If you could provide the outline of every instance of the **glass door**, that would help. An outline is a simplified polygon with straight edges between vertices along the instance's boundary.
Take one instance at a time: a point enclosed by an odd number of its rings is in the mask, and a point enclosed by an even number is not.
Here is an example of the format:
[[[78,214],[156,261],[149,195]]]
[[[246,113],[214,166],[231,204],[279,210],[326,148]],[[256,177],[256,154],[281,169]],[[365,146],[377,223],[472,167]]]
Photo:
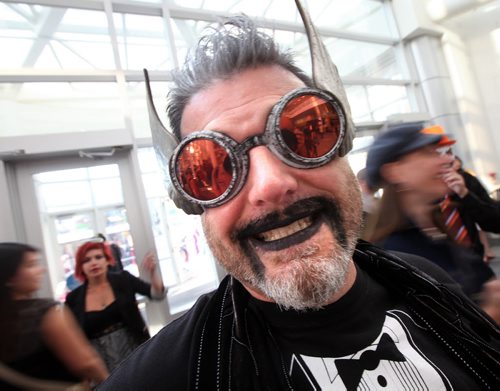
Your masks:
[[[140,259],[150,250],[154,248],[152,234],[148,237],[147,228],[150,221],[144,219],[139,203],[140,196],[133,179],[133,161],[130,150],[123,150],[112,156],[96,160],[77,157],[56,157],[17,162],[15,168],[23,231],[26,241],[44,250],[49,279],[40,294],[63,300],[67,290],[79,283],[73,277],[75,251],[81,243],[94,237],[99,233],[105,235],[108,241],[115,243],[120,247],[124,267],[135,275],[139,274],[136,257]]]
[[[76,250],[83,242],[96,238],[97,234],[103,234],[110,243],[114,243],[120,248],[123,267],[134,275],[139,276],[135,255],[134,245],[125,205],[119,167],[116,163],[58,170],[44,171],[32,175],[35,193],[42,224],[42,231],[45,243],[51,247],[52,263],[50,268],[53,293],[56,299],[63,301],[67,293],[79,285],[79,281],[74,277],[75,257]]]
[[[75,251],[81,243],[101,233],[105,235],[108,241],[115,243],[120,247],[124,268],[137,276],[140,271],[140,263],[147,251],[156,250],[163,280],[168,289],[167,300],[158,303],[148,302],[146,309],[150,328],[169,322],[191,307],[199,296],[216,288],[225,271],[218,269],[205,241],[199,216],[187,216],[176,208],[168,196],[151,148],[139,148],[136,154],[129,150],[117,152],[114,156],[95,160],[84,159],[76,157],[53,158],[34,161],[20,161],[15,167],[21,213],[26,241],[43,249],[50,278],[41,294],[63,300],[66,294],[79,283],[74,277]]]
[[[199,216],[187,215],[176,207],[173,202],[168,196],[153,148],[144,147],[138,149],[138,159],[154,237],[155,244],[165,282],[169,287],[168,299],[170,314],[177,316],[191,307],[199,296],[215,289],[225,272],[217,269],[216,263],[209,249],[204,236]]]

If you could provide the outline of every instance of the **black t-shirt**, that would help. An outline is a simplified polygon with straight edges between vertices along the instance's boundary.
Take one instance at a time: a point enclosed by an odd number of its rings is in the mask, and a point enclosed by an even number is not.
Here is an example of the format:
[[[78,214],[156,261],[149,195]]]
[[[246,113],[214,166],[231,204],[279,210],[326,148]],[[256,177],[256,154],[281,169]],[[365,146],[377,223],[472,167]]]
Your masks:
[[[299,312],[281,310],[274,304],[251,299],[249,306],[251,310],[259,312],[266,318],[280,351],[269,349],[277,353],[274,358],[276,365],[284,365],[295,390],[378,390],[382,389],[393,390],[478,390],[480,380],[473,378],[471,373],[455,359],[448,349],[426,330],[426,326],[413,317],[405,306],[359,267],[354,287],[339,300],[320,311]]]
[[[439,322],[432,318],[420,319],[421,310],[415,315],[403,304],[404,300],[378,283],[358,267],[358,276],[352,289],[338,301],[319,311],[300,313],[293,311],[280,311],[275,305],[253,300],[236,281],[226,278],[216,292],[202,296],[187,314],[174,321],[137,349],[98,389],[103,390],[235,390],[352,390],[468,390],[497,389],[490,376],[489,387],[472,372],[485,366],[469,356],[463,362],[455,355],[465,352],[464,337],[454,340],[453,333],[442,340],[425,322],[441,327],[446,320]],[[398,254],[404,259],[423,270],[456,294],[458,299],[466,300],[446,274],[430,262],[409,254]],[[368,248],[369,252],[360,251],[360,265],[375,267],[379,262],[378,271],[396,267],[377,257],[374,248]],[[443,304],[436,292],[428,298],[435,300],[434,310]],[[415,276],[410,279],[405,271],[398,274],[417,286]],[[459,321],[467,322],[473,318],[460,313]],[[486,323],[476,322],[478,329],[473,335],[479,339],[479,326],[486,327]],[[373,258],[369,265],[361,256]],[[236,317],[241,333],[236,335]],[[494,367],[490,361],[486,371]]]
[[[88,338],[92,339],[97,337],[106,329],[123,321],[119,308],[117,301],[116,300],[100,311],[89,311],[85,312],[84,317],[84,330]]]

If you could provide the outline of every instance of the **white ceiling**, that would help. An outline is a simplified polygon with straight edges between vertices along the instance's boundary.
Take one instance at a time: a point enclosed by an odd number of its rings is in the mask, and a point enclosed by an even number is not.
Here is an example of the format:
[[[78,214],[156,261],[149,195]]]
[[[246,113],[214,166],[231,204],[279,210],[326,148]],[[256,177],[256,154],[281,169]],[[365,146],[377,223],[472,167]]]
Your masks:
[[[500,0],[428,0],[426,6],[429,13],[434,21],[454,31],[464,37],[469,37],[484,34],[500,28]]]

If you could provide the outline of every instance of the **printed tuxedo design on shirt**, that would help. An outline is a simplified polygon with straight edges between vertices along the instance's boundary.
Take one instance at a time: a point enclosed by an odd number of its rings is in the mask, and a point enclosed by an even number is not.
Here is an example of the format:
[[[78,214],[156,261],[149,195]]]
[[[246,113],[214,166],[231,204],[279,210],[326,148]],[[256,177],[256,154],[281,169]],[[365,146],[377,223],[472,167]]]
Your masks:
[[[310,385],[312,390],[427,390],[451,390],[452,388],[448,379],[414,344],[410,335],[401,318],[409,315],[399,311],[388,311],[383,326],[379,334],[372,344],[353,354],[342,357],[311,357],[303,355],[292,355],[290,374],[292,378],[299,377],[306,380]]]

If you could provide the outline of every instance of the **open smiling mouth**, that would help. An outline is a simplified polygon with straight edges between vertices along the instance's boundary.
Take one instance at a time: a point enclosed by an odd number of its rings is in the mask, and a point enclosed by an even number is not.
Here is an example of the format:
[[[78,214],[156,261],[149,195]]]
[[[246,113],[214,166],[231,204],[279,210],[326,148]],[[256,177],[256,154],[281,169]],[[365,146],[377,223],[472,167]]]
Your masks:
[[[323,221],[321,213],[300,218],[290,222],[288,221],[273,224],[277,227],[269,227],[269,229],[254,234],[247,238],[252,245],[266,251],[278,251],[303,242],[312,237],[319,229]]]

